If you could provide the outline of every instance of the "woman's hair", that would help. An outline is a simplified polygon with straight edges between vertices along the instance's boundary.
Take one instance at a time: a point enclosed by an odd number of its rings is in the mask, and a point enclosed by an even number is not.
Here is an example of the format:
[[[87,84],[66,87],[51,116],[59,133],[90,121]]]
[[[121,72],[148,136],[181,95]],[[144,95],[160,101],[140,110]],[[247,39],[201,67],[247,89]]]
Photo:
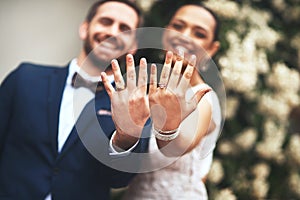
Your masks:
[[[198,0],[197,1],[193,0],[186,1],[182,2],[182,1],[167,0],[163,0],[161,1],[157,1],[153,6],[151,10],[146,16],[145,25],[148,26],[152,26],[165,27],[170,21],[175,14],[181,7],[191,5],[200,7],[206,10],[212,15],[215,20],[216,24],[215,26],[214,33],[213,41],[218,41],[219,39],[220,22],[218,17],[214,11],[213,11]]]

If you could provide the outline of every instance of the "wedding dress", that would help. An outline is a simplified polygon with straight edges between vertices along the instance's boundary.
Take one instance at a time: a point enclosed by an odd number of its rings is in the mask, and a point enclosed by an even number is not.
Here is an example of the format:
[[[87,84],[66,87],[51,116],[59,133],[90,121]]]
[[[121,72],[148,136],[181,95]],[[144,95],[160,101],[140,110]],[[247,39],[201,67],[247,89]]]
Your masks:
[[[221,111],[218,97],[214,91],[207,92],[202,99],[206,99],[210,104],[212,108],[212,117],[216,125],[215,129],[204,137],[198,145],[190,152],[180,157],[175,159],[166,166],[162,167],[159,169],[145,173],[138,174],[129,185],[129,186],[122,200],[205,200],[208,198],[206,188],[201,179],[206,176],[209,171],[212,161],[213,151],[220,132],[221,116]],[[153,135],[150,139],[149,148],[149,152],[156,152],[155,155],[150,157],[150,162],[154,166],[160,163],[162,163],[169,159],[169,157],[164,156],[159,150],[157,146],[155,137]],[[204,84],[200,84],[192,88],[193,93],[187,94],[187,96],[191,96],[196,91]],[[188,117],[197,117],[199,111],[195,111]],[[190,124],[190,128],[196,128],[196,125]]]

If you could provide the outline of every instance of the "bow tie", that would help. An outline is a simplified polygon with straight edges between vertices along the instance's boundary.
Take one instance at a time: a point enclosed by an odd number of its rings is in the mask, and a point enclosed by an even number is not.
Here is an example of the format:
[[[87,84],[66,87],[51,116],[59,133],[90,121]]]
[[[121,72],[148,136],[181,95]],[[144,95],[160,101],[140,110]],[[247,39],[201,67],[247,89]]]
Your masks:
[[[71,84],[74,88],[78,88],[83,87],[90,89],[93,93],[102,91],[104,88],[104,83],[103,85],[102,81],[97,82],[93,82],[85,79],[76,72],[75,72],[72,78],[72,82]]]

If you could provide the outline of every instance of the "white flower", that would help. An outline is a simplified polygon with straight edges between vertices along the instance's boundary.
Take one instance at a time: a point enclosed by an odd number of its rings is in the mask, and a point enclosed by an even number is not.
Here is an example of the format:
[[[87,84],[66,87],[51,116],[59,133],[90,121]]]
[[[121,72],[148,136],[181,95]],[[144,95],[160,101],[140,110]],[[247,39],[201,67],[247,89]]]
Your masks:
[[[235,195],[233,194],[232,190],[231,190],[227,188],[228,189],[223,189],[216,195],[215,200],[235,200],[237,199]]]
[[[234,17],[238,16],[239,10],[238,4],[233,1],[221,0],[211,0],[206,2],[205,1],[205,6],[206,6],[211,9],[215,12],[221,17],[230,18],[236,18]]]
[[[293,37],[290,43],[291,43],[291,46],[299,50],[300,52],[300,34],[297,34],[297,35]]]
[[[267,58],[266,52],[262,50],[259,50],[256,52],[256,56],[257,58],[255,63],[256,67],[258,73],[265,74],[265,73],[269,72],[270,68]]]
[[[232,142],[226,141],[221,141],[218,145],[218,151],[223,155],[229,155],[236,154],[237,152]]]
[[[264,48],[272,50],[274,49],[275,45],[281,37],[280,34],[266,25],[262,26],[264,27],[254,28],[256,27],[251,28],[248,34],[248,37],[252,37],[254,40],[257,47]]]
[[[221,182],[224,176],[224,171],[220,160],[216,159],[215,159],[212,164],[210,171],[208,175],[208,180],[215,184],[217,184]]]
[[[271,2],[274,8],[278,10],[279,11],[284,11],[285,10],[287,6],[284,0],[275,0],[271,1]]]
[[[156,0],[138,0],[140,1],[136,1],[136,2],[141,8],[144,12],[148,12],[152,6],[153,4]]]
[[[299,91],[300,85],[300,79],[299,74],[296,70],[292,69],[290,69],[283,63],[276,63],[273,65],[272,74],[268,77],[267,81],[268,85],[280,90],[290,90],[295,92]]]
[[[238,16],[239,20],[246,21],[250,23],[251,25],[263,27],[267,26],[267,25],[271,18],[271,14],[265,11],[261,11],[253,9],[253,8],[248,5],[244,5],[240,11]]]
[[[298,165],[299,167],[300,165],[300,136],[295,134],[296,135],[292,135],[289,141],[288,148],[287,146],[287,151],[289,155],[289,157],[293,159]]]
[[[237,144],[244,150],[248,150],[253,146],[255,142],[257,137],[257,133],[255,129],[253,128],[248,128],[244,130],[244,131],[237,135],[237,137],[235,139],[236,144]]]
[[[244,94],[246,99],[253,101],[257,99],[258,98],[260,94],[256,92],[253,88],[253,90],[248,91],[245,93]]]
[[[287,103],[282,97],[283,96],[276,96],[268,94],[262,94],[258,103],[258,107],[261,113],[262,113],[266,116],[271,116],[275,117],[281,121],[282,122],[288,121],[287,120],[288,116],[290,112],[291,108]]]
[[[226,100],[226,119],[230,119],[234,117],[237,109],[239,105],[239,100],[236,98],[232,97],[228,97]]]
[[[260,199],[264,199],[266,196],[268,192],[269,188],[269,186],[267,182],[263,179],[255,179],[252,184],[253,195],[257,198]]]
[[[265,122],[263,140],[258,143],[256,147],[256,151],[261,157],[274,160],[280,163],[284,162],[285,157],[284,156],[282,151],[282,147],[286,134],[284,127],[279,125],[275,124],[275,122],[269,120]]]
[[[252,169],[252,172],[255,176],[257,179],[266,179],[269,175],[270,171],[270,167],[265,163],[258,163],[260,164],[256,164]]]
[[[298,20],[300,16],[300,10],[299,6],[292,6],[294,7],[289,7],[288,10],[287,8],[283,14],[283,16],[286,20],[290,21],[294,20]]]
[[[289,178],[289,185],[292,191],[300,197],[300,177],[298,173],[296,172],[292,172]]]

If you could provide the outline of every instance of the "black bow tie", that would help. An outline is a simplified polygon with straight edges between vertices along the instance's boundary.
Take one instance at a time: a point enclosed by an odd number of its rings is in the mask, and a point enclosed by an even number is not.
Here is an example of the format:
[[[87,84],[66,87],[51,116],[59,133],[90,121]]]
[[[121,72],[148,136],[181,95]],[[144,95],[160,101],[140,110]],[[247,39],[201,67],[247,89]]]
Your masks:
[[[95,92],[99,92],[103,90],[104,89],[104,85],[103,85],[102,81],[97,82],[93,82],[85,79],[76,72],[75,72],[72,78],[72,82],[71,84],[74,88],[78,88],[83,87],[90,89],[91,91],[95,93]]]

